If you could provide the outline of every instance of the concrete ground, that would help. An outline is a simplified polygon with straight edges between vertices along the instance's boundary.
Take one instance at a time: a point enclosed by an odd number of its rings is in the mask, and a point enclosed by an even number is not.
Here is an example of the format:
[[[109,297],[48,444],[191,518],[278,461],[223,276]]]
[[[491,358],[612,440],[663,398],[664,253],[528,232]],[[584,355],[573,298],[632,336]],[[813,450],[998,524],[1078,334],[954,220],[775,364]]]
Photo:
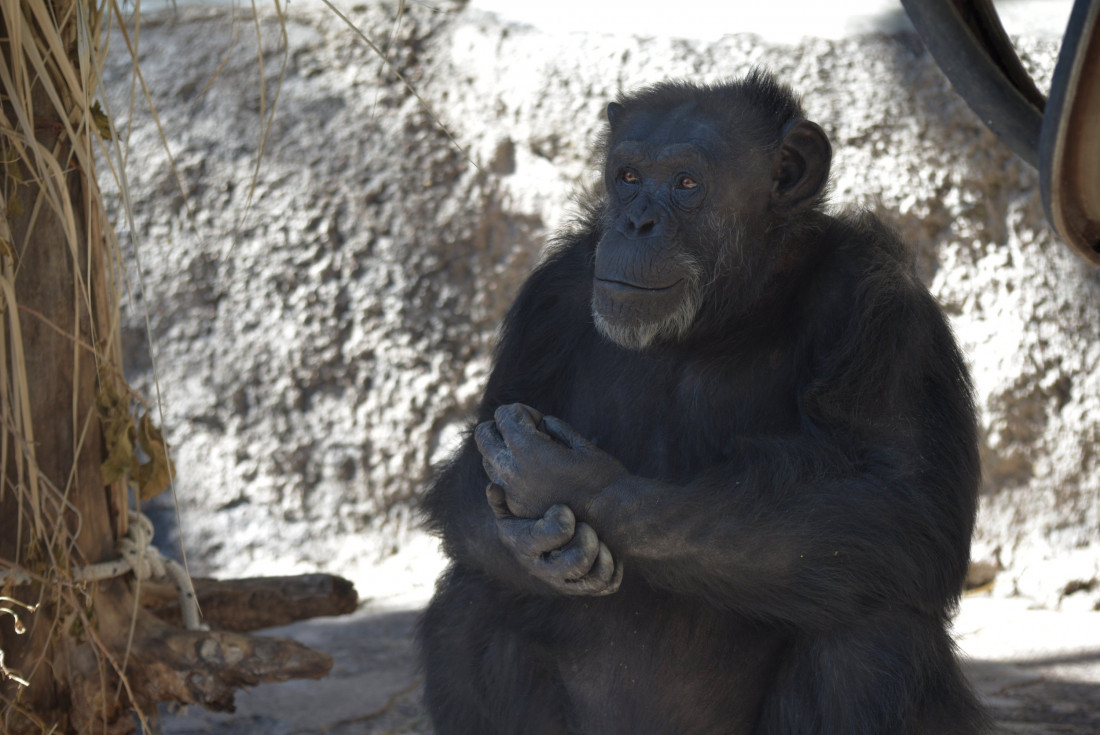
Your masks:
[[[1032,608],[1024,599],[974,596],[965,599],[955,623],[957,639],[966,659],[967,671],[975,687],[981,694],[998,724],[997,732],[1039,734],[1071,733],[1083,735],[1100,733],[1100,616],[1094,611],[1057,611]]]
[[[349,617],[307,621],[269,632],[274,635],[288,636],[333,655],[336,664],[327,679],[262,685],[238,695],[235,714],[216,714],[193,708],[185,712],[161,714],[164,731],[170,735],[321,735],[427,734],[432,732],[420,702],[420,677],[416,669],[412,636],[419,609],[405,603],[369,602]],[[1024,599],[973,596],[965,599],[955,624],[958,641],[965,656],[967,672],[997,722],[996,733],[1038,735],[1094,735],[1100,732],[1100,626],[1097,612],[1032,609]]]

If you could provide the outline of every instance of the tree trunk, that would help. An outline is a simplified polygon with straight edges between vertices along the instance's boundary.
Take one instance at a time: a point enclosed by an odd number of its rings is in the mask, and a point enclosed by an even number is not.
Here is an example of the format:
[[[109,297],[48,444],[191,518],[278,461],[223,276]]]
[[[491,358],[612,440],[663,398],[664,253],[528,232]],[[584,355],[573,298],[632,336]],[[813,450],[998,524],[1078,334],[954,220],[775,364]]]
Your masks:
[[[64,123],[40,82],[28,88],[30,107],[5,88],[3,111],[5,126],[17,127],[17,104],[33,114],[34,140],[25,141],[26,155],[53,159],[47,179],[44,166],[31,170],[6,140],[5,197],[10,234],[10,253],[3,258],[3,277],[12,287],[16,309],[5,303],[2,335],[8,380],[3,387],[6,421],[11,407],[21,424],[5,432],[4,490],[0,494],[0,557],[48,579],[70,565],[85,565],[112,557],[126,499],[123,482],[105,487],[100,474],[103,444],[96,408],[97,368],[105,381],[117,380],[117,345],[106,341],[111,335],[102,235],[93,210],[88,210],[88,172],[74,167],[73,142],[62,134]],[[10,605],[25,620],[29,633],[16,636],[14,616],[0,616],[0,646],[5,652],[5,664],[31,683],[25,689],[9,677],[0,690],[5,704],[2,731],[18,733],[56,726],[68,730],[69,696],[57,666],[59,637],[75,636],[72,604],[48,585],[9,587],[3,593],[28,605],[43,604],[34,614]],[[5,42],[0,50],[9,69],[20,68],[20,52]],[[2,35],[8,37],[13,6],[5,2]],[[103,605],[103,590],[89,590],[93,608]],[[120,589],[109,599],[126,600]]]

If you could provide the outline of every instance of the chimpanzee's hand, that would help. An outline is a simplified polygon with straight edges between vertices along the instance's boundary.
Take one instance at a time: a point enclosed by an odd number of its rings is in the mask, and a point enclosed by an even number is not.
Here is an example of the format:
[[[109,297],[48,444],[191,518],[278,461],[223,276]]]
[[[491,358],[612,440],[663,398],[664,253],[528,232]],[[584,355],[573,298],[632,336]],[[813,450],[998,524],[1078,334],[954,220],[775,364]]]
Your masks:
[[[624,568],[615,562],[607,546],[599,540],[594,530],[588,524],[576,522],[573,512],[566,505],[552,505],[540,519],[517,518],[509,511],[503,488],[491,483],[486,490],[487,499],[496,517],[499,538],[531,574],[562,594],[599,596],[613,593],[619,589]]]
[[[504,489],[508,507],[515,516],[526,518],[539,518],[554,504],[565,504],[574,512],[579,512],[598,491],[616,479],[628,474],[625,467],[617,460],[591,443],[563,421],[551,416],[544,416],[534,409],[517,403],[501,406],[494,413],[495,420],[482,423],[475,429],[475,439],[483,460],[483,465],[491,481]]]

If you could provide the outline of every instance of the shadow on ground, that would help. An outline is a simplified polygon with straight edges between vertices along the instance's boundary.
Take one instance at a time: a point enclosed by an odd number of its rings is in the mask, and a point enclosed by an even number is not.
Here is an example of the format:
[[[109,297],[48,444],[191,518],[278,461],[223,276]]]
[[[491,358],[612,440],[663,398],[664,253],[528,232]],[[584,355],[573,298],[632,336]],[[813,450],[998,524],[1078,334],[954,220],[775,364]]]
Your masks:
[[[1038,735],[1072,734],[1093,735],[1100,732],[1100,682],[1062,678],[1054,672],[1065,666],[1100,666],[1100,649],[1085,653],[1023,661],[1002,662],[983,660],[969,661],[966,668],[968,675],[985,702],[997,724],[997,733],[1023,733]]]
[[[420,701],[421,676],[417,670],[413,636],[419,610],[378,610],[367,607],[348,617],[311,620],[267,632],[273,635],[287,636],[334,655],[334,668],[326,679],[261,685],[238,695],[235,714],[211,713],[194,707],[184,712],[161,711],[161,723],[166,734],[171,735],[426,735],[433,733]],[[1003,661],[973,658],[966,663],[967,674],[991,711],[998,734],[1051,735],[1093,735],[1100,731],[1100,646]],[[997,624],[1008,617],[987,614],[999,607],[997,602],[984,601],[981,608],[986,617],[980,633],[983,642],[1001,640],[1014,651],[1020,648],[1017,631]],[[1063,619],[1058,612],[1032,611],[1044,628]],[[1066,624],[1093,626],[1093,617],[1065,616]],[[983,648],[974,644],[976,633],[968,632],[963,648]],[[1091,644],[1094,636],[1090,630],[1075,639]],[[1018,623],[1020,611],[1013,609],[1012,621]],[[1074,634],[1062,625],[1062,633]]]

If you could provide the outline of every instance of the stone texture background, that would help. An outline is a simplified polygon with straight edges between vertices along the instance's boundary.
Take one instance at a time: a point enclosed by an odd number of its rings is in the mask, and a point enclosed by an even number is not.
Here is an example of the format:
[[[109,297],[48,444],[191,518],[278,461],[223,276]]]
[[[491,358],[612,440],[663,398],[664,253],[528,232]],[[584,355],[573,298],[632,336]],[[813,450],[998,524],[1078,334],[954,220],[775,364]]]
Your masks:
[[[310,4],[290,4],[284,38],[274,17],[198,8],[144,19],[139,56],[175,165],[146,106],[129,104],[132,66],[116,33],[104,77],[112,118],[123,133],[132,220],[116,205],[129,285],[123,316],[130,381],[152,403],[155,355],[168,438],[175,452],[183,535],[194,571],[221,576],[325,570],[352,576],[368,598],[429,588],[437,565],[431,541],[416,530],[413,503],[431,469],[458,437],[486,376],[497,323],[547,237],[568,217],[572,191],[598,178],[588,150],[606,103],[620,90],[669,77],[719,79],[761,64],[801,92],[809,115],[824,126],[835,144],[833,206],[867,206],[899,230],[916,248],[921,273],[947,311],[972,366],[981,411],[985,488],[974,559],[998,565],[997,594],[1019,593],[1051,606],[1093,609],[1100,600],[1100,338],[1100,277],[1059,243],[1043,219],[1035,173],[999,144],[955,94],[914,35],[875,35],[781,45],[737,35],[712,43],[591,34],[551,35],[444,2],[437,13],[411,2],[397,24],[396,5],[372,2],[353,6],[348,15],[390,58],[423,98],[431,114],[340,19]],[[1021,37],[1020,54],[1044,89],[1053,71],[1057,42]],[[170,498],[158,499],[162,542],[171,542]],[[467,153],[459,151],[431,116],[436,115]]]

